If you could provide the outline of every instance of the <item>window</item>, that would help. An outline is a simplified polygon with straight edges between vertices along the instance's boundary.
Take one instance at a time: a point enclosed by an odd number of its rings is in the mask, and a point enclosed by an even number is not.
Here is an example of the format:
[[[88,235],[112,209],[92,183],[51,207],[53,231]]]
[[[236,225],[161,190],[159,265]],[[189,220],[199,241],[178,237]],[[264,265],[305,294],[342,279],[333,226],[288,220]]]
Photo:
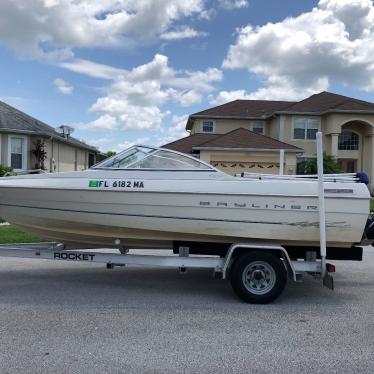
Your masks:
[[[341,150],[358,150],[359,148],[359,138],[358,134],[355,133],[350,131],[344,131],[339,135],[338,142],[338,149]]]
[[[264,122],[262,121],[253,121],[251,125],[251,131],[252,131],[259,134],[263,134],[264,132]]]
[[[134,146],[115,156],[93,167],[94,168],[105,168],[134,169],[154,169],[158,170],[162,169],[169,170],[207,170],[214,171],[213,168],[201,161],[191,157],[164,149],[160,149],[140,146]]]
[[[9,136],[8,151],[8,164],[12,169],[17,170],[25,170],[27,167],[27,151],[26,153],[27,145],[27,138],[22,136]]]
[[[214,132],[214,122],[211,120],[204,120],[202,124],[202,130],[203,132],[212,133]]]
[[[296,140],[315,140],[316,138],[316,133],[318,132],[319,128],[319,123],[320,125],[319,119],[311,118],[296,118],[295,120],[294,118],[293,134],[293,138]]]
[[[130,168],[143,169],[178,169],[176,170],[185,169],[208,169],[208,166],[200,162],[200,161],[185,157],[185,156],[169,152],[167,151],[159,150],[149,155],[143,159],[131,165]]]

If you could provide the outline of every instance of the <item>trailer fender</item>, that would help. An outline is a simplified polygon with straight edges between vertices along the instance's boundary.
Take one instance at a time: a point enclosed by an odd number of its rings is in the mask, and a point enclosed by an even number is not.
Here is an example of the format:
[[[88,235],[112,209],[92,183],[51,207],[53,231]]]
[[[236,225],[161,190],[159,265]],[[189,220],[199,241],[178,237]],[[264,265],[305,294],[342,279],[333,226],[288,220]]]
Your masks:
[[[227,275],[227,271],[230,266],[233,259],[238,254],[251,252],[258,251],[268,252],[273,254],[277,253],[281,259],[282,258],[289,277],[296,281],[296,272],[292,264],[292,262],[285,248],[279,245],[274,244],[260,243],[233,243],[230,247],[224,260],[222,271],[222,279],[226,279]]]

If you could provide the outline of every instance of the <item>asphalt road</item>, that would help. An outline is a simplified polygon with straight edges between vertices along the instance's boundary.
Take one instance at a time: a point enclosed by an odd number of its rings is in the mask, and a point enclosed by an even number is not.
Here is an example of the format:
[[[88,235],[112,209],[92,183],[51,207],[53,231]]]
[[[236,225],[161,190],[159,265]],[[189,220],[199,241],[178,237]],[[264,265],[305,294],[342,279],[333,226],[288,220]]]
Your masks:
[[[178,274],[176,270],[131,267],[106,270],[103,265],[12,259],[0,259],[0,373],[252,373],[374,373],[374,248],[365,248],[365,262],[336,262],[335,291],[322,288],[320,284],[310,278],[299,284],[289,282],[283,294],[275,303],[268,305],[246,305],[235,297],[227,281],[214,280],[208,270],[191,270],[185,275]]]

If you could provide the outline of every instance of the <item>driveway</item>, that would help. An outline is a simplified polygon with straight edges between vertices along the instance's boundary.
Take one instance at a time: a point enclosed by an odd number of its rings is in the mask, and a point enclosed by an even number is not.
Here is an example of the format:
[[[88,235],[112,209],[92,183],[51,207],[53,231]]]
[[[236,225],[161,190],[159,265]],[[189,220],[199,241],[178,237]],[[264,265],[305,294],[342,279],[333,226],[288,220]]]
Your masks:
[[[336,262],[335,291],[330,291],[308,276],[303,283],[289,283],[283,294],[275,303],[268,305],[246,305],[235,297],[228,282],[212,279],[210,270],[191,270],[183,276],[175,270],[168,269],[131,267],[108,270],[102,265],[93,264],[11,259],[0,259],[0,373],[248,373],[373,373],[374,361],[374,248],[368,246],[364,253],[364,262]]]

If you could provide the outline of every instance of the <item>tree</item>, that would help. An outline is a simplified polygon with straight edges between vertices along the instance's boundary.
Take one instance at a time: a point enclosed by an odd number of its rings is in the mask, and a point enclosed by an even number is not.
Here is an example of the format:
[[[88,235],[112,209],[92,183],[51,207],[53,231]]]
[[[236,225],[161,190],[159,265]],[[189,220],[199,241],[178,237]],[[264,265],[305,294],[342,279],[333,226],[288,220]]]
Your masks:
[[[114,151],[109,151],[105,153],[105,156],[108,158],[116,155],[117,153]]]
[[[324,174],[331,174],[342,173],[343,171],[335,157],[331,156],[329,156],[324,153],[323,158]],[[297,173],[302,175],[309,174],[317,174],[317,158],[311,158],[313,159],[306,160],[298,164],[297,169]]]

